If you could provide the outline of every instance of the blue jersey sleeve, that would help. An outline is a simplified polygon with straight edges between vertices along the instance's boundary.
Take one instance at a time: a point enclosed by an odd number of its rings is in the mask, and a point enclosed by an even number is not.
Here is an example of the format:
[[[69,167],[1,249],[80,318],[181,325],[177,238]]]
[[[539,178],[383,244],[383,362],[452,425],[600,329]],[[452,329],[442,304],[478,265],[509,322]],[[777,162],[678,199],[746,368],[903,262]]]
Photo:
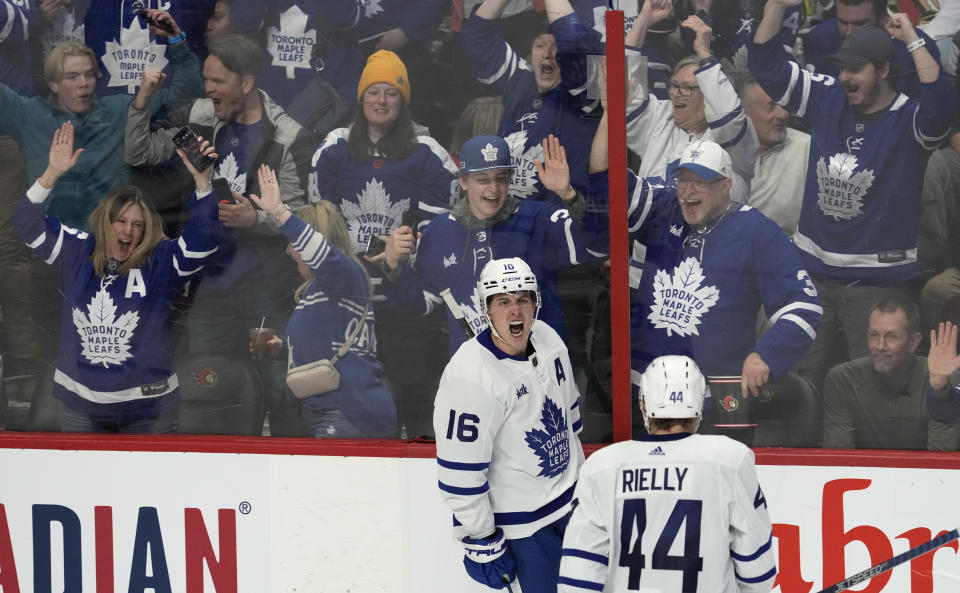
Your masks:
[[[783,49],[773,42],[769,41],[763,44],[752,43],[748,44],[748,61],[750,70],[766,93],[793,114],[810,121],[809,106],[820,104],[824,96],[829,93],[844,94],[836,79],[830,76],[810,72],[801,68],[795,63],[787,60]]]
[[[418,200],[421,220],[429,220],[438,215],[448,212],[454,200],[456,181],[458,170],[448,152],[434,138],[427,136],[419,136],[418,140],[424,148],[423,153],[423,159],[419,178],[422,185],[422,191]]]
[[[941,71],[940,76],[932,83],[919,83],[920,92],[917,113],[913,122],[915,139],[926,149],[932,151],[944,145],[950,132],[950,123],[953,119],[953,114],[957,106],[957,97],[951,84]]]
[[[339,250],[321,233],[315,230],[294,214],[289,217],[279,229],[286,236],[305,264],[312,270],[315,281],[321,286],[328,289],[337,287],[354,286],[354,282],[344,283],[345,277],[354,280],[356,274],[364,274],[362,266],[352,258]],[[370,295],[350,295],[368,299]]]
[[[551,23],[550,30],[553,34],[557,44],[557,62],[561,69],[561,88],[578,91],[586,85],[588,81],[587,55],[603,56],[605,51],[605,46],[601,41],[601,37],[597,32],[585,25],[575,12],[562,17]]]
[[[14,3],[9,0],[0,0],[0,44],[12,45],[21,44],[27,41],[29,36],[28,27],[27,9]]]
[[[762,224],[757,224],[751,252],[759,255],[753,258],[754,272],[764,310],[773,325],[753,349],[767,363],[774,377],[782,377],[800,358],[813,342],[823,313],[816,289],[807,272],[802,267],[797,250],[782,231],[770,219],[762,218]]]
[[[62,224],[54,218],[45,216],[45,202],[51,192],[36,183],[26,191],[11,219],[17,232],[36,257],[59,270],[63,269],[63,253],[68,252],[91,252],[93,245],[93,239],[89,234]]]
[[[462,46],[475,70],[475,74],[479,82],[490,87],[496,93],[503,94],[522,77],[534,75],[528,65],[496,32],[496,21],[480,17],[474,13],[465,21],[461,33]]]
[[[178,281],[182,285],[203,269],[204,265],[219,251],[222,244],[232,241],[225,229],[220,222],[217,202],[212,191],[201,194],[194,193],[188,201],[191,217],[177,242],[178,249],[174,250],[172,263],[177,273]]]

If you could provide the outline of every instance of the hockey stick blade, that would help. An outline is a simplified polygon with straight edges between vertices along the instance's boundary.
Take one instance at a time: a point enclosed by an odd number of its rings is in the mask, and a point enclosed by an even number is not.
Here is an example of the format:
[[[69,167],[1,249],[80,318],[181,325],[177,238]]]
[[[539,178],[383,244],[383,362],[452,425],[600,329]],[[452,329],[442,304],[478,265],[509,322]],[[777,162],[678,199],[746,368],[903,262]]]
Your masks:
[[[960,538],[960,533],[955,529],[907,551],[875,565],[840,582],[821,590],[819,593],[840,593],[858,584],[874,577],[910,560],[928,553],[945,544]]]

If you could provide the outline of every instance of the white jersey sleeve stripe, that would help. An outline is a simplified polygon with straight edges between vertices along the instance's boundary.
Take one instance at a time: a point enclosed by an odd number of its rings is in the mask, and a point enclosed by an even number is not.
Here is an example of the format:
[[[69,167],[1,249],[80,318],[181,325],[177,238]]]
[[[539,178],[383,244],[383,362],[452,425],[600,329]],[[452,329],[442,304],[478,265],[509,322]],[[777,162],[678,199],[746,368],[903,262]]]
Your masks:
[[[605,566],[609,564],[609,561],[607,557],[596,553],[574,548],[562,548],[561,552],[561,556],[567,556],[580,558],[592,561],[601,564]]]
[[[800,117],[804,116],[808,105],[809,97],[812,84],[811,79],[811,74],[804,70],[800,70],[796,64],[791,63],[795,70],[799,71],[801,90],[801,100],[796,115]]]
[[[603,591],[604,585],[603,583],[598,583],[565,577],[559,577],[558,582],[559,585],[567,585],[571,587],[593,591]]]
[[[576,265],[580,263],[577,258],[577,252],[576,243],[572,235],[572,231],[571,229],[573,220],[568,217],[564,222],[564,234],[566,241],[568,251],[569,259],[571,265]]]
[[[214,253],[219,249],[216,247],[207,251],[194,251],[189,249],[182,235],[178,240],[178,245],[182,254],[187,258],[196,259],[204,258]]]
[[[816,338],[816,332],[811,325],[808,324],[805,320],[798,316],[792,314],[788,314],[781,317],[781,320],[793,322],[797,325],[813,340]]]
[[[779,309],[770,318],[770,322],[775,323],[782,316],[791,311],[799,309],[808,310],[822,315],[823,311],[822,306],[816,304],[804,302],[792,302]]]
[[[192,269],[183,269],[180,267],[180,263],[177,257],[175,255],[170,259],[172,259],[172,263],[175,270],[180,277],[186,277],[190,276],[203,269],[204,265],[198,265]]]
[[[729,552],[732,558],[739,561],[744,562],[755,560],[772,547],[772,533],[770,539],[752,554],[742,555],[738,554],[732,550]]]
[[[515,71],[516,67],[515,63],[517,58],[516,54],[508,47],[506,56],[498,71],[489,77],[483,78],[478,77],[478,81],[482,84],[490,84],[501,78],[508,69],[510,70],[511,74]]]
[[[938,137],[930,137],[923,134],[917,121],[919,113],[919,104],[914,109],[912,121],[912,126],[915,138],[926,150],[934,150],[939,148],[939,144],[950,134],[950,128],[946,129],[944,133]]]
[[[736,579],[742,582],[747,583],[760,583],[775,577],[777,571],[776,567],[772,567],[768,572],[756,577],[743,577],[734,571]]]
[[[476,495],[483,494],[489,491],[489,486],[488,482],[484,482],[481,486],[475,487],[462,487],[452,486],[439,481],[438,484],[440,490],[457,495]]]
[[[477,463],[469,463],[449,461],[444,459],[437,458],[437,462],[439,466],[449,469],[469,471],[481,471],[486,469],[490,466],[489,462]]]
[[[42,233],[32,242],[26,245],[31,249],[35,249],[44,243],[46,239],[46,233]]]
[[[576,484],[575,483],[556,498],[539,508],[533,511],[522,511],[494,513],[495,519],[495,523],[499,526],[531,523],[564,508],[572,499]]]
[[[63,242],[63,238],[64,228],[65,227],[61,226],[56,242],[48,258],[43,261],[50,266],[59,256]]]

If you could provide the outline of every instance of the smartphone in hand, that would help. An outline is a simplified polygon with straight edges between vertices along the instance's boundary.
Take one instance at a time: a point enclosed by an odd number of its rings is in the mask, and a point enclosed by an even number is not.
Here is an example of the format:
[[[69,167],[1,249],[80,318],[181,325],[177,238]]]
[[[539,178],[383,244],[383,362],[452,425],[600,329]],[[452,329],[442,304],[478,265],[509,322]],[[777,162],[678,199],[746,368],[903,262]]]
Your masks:
[[[184,152],[191,163],[198,172],[202,172],[214,163],[215,159],[202,153],[201,149],[201,145],[197,136],[188,126],[183,126],[173,137],[174,144]]]
[[[412,208],[404,212],[401,219],[401,226],[405,226],[410,227],[413,233],[414,245],[413,251],[416,252],[418,227],[419,219],[419,214],[417,210]]]
[[[222,204],[236,204],[238,203],[234,196],[229,183],[225,178],[214,178],[211,182],[214,195],[218,202]]]
[[[137,16],[145,22],[146,24],[151,25],[160,29],[171,35],[175,32],[173,27],[165,21],[161,21],[156,19],[150,18],[146,8],[141,1],[140,3],[135,3],[133,9]]]
[[[374,257],[384,252],[385,251],[386,243],[375,234],[371,234],[364,254],[369,257]]]

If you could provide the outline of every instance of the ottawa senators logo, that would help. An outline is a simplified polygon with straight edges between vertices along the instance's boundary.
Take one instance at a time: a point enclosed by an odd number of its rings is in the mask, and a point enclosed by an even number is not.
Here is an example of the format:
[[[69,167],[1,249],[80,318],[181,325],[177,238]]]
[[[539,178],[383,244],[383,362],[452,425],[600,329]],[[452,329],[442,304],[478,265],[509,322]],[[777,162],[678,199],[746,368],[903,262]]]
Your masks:
[[[739,406],[739,401],[735,396],[731,395],[727,395],[721,400],[720,404],[725,411],[730,412],[736,410]]]
[[[193,378],[200,387],[205,388],[213,387],[218,382],[218,376],[216,371],[211,368],[204,368],[198,373],[193,373]]]

